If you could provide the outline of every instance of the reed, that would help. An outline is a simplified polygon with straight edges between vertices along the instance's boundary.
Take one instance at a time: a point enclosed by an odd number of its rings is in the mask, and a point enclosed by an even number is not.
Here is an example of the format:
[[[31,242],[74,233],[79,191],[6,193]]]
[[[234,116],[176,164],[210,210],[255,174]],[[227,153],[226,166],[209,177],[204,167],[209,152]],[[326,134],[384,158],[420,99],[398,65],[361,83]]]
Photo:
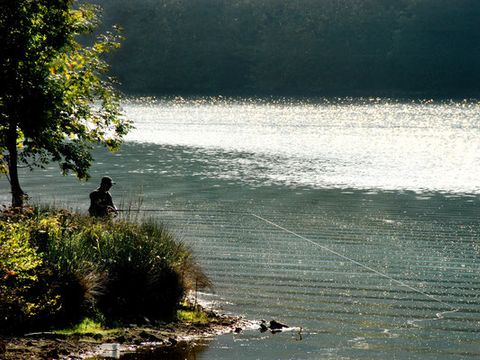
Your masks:
[[[174,319],[180,302],[189,291],[209,286],[210,282],[194,259],[191,250],[161,223],[151,220],[132,222],[124,220],[98,219],[67,211],[44,208],[35,208],[21,214],[3,213],[3,224],[9,224],[25,235],[23,245],[30,257],[38,260],[22,271],[21,266],[26,261],[8,262],[8,257],[0,257],[0,291],[11,295],[0,297],[0,329],[11,329],[59,326],[71,326],[87,316],[108,325],[149,322]],[[14,249],[20,245],[11,241],[12,232],[0,227],[2,254],[7,247]],[[10,274],[7,282],[6,275]]]

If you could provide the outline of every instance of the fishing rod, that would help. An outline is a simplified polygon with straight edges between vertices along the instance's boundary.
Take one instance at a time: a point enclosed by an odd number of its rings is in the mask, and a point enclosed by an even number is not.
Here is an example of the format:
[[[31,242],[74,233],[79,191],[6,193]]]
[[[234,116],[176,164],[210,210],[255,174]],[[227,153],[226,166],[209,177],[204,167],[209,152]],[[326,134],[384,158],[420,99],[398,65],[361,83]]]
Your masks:
[[[204,209],[206,210],[198,209],[156,209],[153,208],[149,209],[116,209],[117,212],[211,212],[224,213],[233,214],[252,215],[248,212],[234,211],[220,210]]]

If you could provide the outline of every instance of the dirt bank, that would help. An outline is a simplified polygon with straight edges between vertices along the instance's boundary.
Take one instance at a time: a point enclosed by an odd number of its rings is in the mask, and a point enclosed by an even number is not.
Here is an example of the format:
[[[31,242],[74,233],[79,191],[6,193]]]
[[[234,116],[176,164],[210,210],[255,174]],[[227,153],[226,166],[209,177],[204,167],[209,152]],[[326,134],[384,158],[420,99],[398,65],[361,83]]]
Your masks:
[[[20,337],[0,338],[0,359],[4,360],[33,359],[86,359],[100,355],[108,355],[116,357],[120,354],[126,354],[152,348],[171,348],[185,345],[199,339],[225,333],[237,331],[248,324],[239,318],[211,313],[209,323],[198,323],[178,322],[156,326],[119,328],[105,334],[84,334],[64,335],[53,333],[35,333]]]

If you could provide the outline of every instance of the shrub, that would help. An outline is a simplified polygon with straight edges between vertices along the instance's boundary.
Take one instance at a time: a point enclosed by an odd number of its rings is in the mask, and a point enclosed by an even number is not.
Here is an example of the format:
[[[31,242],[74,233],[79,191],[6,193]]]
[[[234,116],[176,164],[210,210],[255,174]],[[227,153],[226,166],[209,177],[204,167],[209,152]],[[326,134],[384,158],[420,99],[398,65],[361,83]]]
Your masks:
[[[5,213],[0,231],[0,269],[3,279],[0,285],[8,296],[0,296],[0,315],[2,319],[9,313],[1,329],[14,329],[73,325],[86,316],[109,323],[136,322],[170,319],[175,316],[178,304],[187,291],[211,285],[194,260],[189,248],[175,239],[174,235],[162,224],[151,221],[140,223],[95,219],[63,210],[35,209],[22,215]],[[16,275],[13,280],[6,277],[13,271]]]
[[[99,228],[103,231],[107,230],[108,235],[92,232],[89,240],[96,250],[94,254],[96,260],[106,272],[108,278],[105,291],[99,299],[98,307],[108,320],[121,319],[131,321],[139,321],[145,317],[149,319],[170,318],[174,315],[176,306],[187,290],[181,274],[182,267],[189,253],[188,249],[181,243],[175,241],[173,235],[166,230],[164,226],[152,223],[138,225],[125,222],[112,222]]]
[[[19,223],[3,221],[0,224],[0,329],[9,330],[20,326],[25,321],[29,314],[34,313],[40,302],[34,303],[30,302],[27,295],[31,286],[37,279],[37,274],[36,269],[43,263],[35,249],[30,246],[28,229]]]

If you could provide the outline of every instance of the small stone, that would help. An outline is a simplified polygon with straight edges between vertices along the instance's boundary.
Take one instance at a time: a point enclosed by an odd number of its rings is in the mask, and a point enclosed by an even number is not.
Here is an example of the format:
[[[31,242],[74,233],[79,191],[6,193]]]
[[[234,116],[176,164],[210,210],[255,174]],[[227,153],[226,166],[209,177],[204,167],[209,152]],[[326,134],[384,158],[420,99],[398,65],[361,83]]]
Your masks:
[[[276,330],[284,328],[288,328],[288,326],[275,320],[272,320],[271,319],[269,328],[272,330]]]
[[[70,354],[70,352],[66,349],[59,349],[58,351],[59,355],[61,355],[66,356]]]
[[[59,356],[58,350],[56,349],[53,349],[49,350],[46,354],[47,359],[57,359]]]
[[[103,335],[98,333],[94,334],[93,334],[92,338],[96,340],[100,340],[103,339]]]
[[[239,333],[241,333],[243,329],[239,327],[236,327],[234,331],[234,332],[238,334]]]
[[[117,336],[115,339],[115,343],[116,342],[123,344],[126,342],[126,339],[124,335],[119,335],[121,336]]]
[[[139,333],[139,337],[141,337],[144,341],[153,342],[158,342],[162,340],[156,336],[155,335],[150,333],[143,330]]]

